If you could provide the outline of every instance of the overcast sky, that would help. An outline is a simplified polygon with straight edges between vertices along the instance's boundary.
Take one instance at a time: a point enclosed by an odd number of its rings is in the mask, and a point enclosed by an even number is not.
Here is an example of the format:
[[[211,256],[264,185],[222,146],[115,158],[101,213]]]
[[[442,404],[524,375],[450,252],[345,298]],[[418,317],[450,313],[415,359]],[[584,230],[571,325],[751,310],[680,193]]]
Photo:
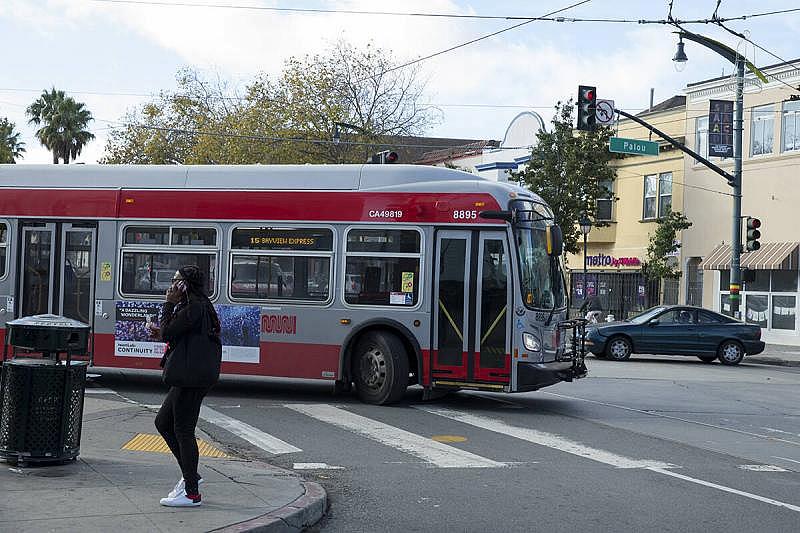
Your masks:
[[[126,111],[151,99],[147,96],[175,88],[175,71],[188,66],[243,86],[258,72],[277,74],[286,58],[323,51],[341,37],[360,47],[369,42],[392,51],[400,61],[413,60],[521,22],[510,20],[484,20],[380,15],[295,13],[186,5],[249,6],[519,16],[541,16],[580,0],[406,0],[402,1],[364,0],[156,0],[147,5],[106,0],[0,0],[0,29],[4,49],[0,82],[0,114],[15,122],[28,151],[21,163],[49,163],[52,157],[35,139],[23,111],[45,88],[56,86],[87,105],[96,120],[90,126],[97,137],[77,160],[91,164],[102,156],[109,129],[119,125]],[[685,84],[731,72],[732,66],[716,55],[690,42],[685,45],[690,59],[684,72],[675,71],[672,61],[676,40],[669,26],[575,22],[534,22],[423,62],[420,71],[428,80],[425,100],[442,108],[443,121],[425,134],[432,136],[501,139],[511,119],[527,107],[550,119],[554,102],[574,96],[580,83],[597,85],[600,98],[615,98],[618,107],[636,111],[648,106],[650,87],[654,87],[656,102],[680,93]],[[784,59],[799,58],[800,12],[729,22],[730,28],[748,32],[752,40]],[[664,20],[670,2],[659,0],[594,0],[559,14],[563,17],[645,19]],[[723,0],[719,15],[730,17],[798,7],[797,0]],[[710,18],[717,0],[674,0],[673,16],[683,19]],[[710,25],[692,25],[692,29],[744,50],[738,38]],[[780,61],[747,44],[746,54],[760,66]]]

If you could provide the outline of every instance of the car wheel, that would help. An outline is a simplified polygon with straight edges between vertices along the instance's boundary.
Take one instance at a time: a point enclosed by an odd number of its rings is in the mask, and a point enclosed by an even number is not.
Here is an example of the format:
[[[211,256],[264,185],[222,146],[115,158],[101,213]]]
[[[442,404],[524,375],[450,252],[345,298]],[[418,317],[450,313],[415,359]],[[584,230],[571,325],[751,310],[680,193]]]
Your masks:
[[[608,341],[606,352],[606,356],[612,360],[621,361],[626,360],[630,357],[632,350],[631,342],[626,337],[614,337]]]
[[[700,360],[706,363],[712,363],[716,358],[717,360],[717,356],[712,356],[704,355],[702,356],[697,356]]]
[[[372,331],[364,335],[357,345],[353,361],[353,375],[357,393],[362,402],[379,405],[393,403],[401,399],[408,385],[409,367],[408,357],[402,343],[398,337],[392,333],[377,331]]]
[[[742,360],[745,354],[742,346],[739,342],[732,340],[728,340],[721,344],[718,351],[718,357],[722,364],[727,365],[738,365]]]

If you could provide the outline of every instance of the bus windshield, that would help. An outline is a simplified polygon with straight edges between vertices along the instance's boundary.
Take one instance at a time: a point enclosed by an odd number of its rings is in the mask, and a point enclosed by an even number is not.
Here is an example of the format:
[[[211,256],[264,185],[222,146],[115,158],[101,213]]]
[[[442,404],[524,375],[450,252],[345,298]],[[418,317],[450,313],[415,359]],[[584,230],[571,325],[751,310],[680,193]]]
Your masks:
[[[526,201],[518,201],[511,207],[517,211],[514,229],[521,270],[520,280],[523,300],[528,308],[548,310],[566,307],[566,294],[561,265],[557,257],[548,256],[546,248],[546,226],[553,223],[552,212],[544,204]]]

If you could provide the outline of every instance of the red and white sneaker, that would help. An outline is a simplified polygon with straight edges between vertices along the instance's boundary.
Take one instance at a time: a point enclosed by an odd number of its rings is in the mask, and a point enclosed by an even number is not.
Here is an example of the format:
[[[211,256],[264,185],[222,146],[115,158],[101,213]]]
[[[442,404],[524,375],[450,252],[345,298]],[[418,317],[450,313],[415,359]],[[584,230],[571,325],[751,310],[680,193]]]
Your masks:
[[[171,498],[169,497],[160,499],[160,504],[169,507],[186,507],[201,506],[201,498],[200,494],[193,495],[189,495],[183,493]]]

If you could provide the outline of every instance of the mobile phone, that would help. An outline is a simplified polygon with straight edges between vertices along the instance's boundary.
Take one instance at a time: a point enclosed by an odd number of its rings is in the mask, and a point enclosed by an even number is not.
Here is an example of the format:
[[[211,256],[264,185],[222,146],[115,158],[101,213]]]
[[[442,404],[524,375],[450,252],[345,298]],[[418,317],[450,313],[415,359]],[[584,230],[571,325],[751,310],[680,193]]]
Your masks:
[[[177,283],[177,288],[181,293],[185,293],[186,291],[186,285],[185,281],[182,280]]]

